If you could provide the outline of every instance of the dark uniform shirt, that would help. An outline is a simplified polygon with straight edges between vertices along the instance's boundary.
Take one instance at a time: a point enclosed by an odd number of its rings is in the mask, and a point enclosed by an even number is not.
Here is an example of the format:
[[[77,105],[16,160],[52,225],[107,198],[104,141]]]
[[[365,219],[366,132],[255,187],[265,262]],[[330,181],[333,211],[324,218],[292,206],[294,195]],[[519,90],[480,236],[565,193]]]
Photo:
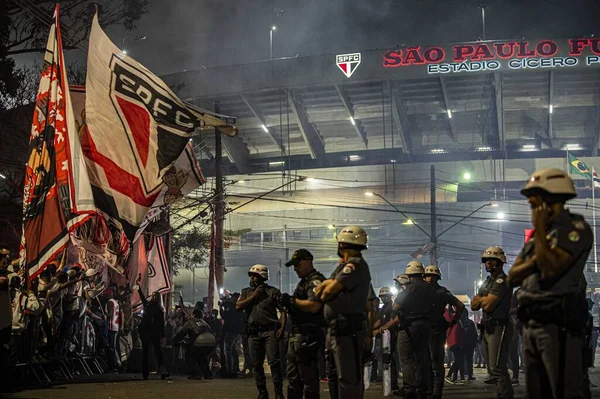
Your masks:
[[[376,320],[380,321],[380,325],[383,326],[388,322],[391,320],[393,312],[393,302],[388,302],[390,303],[384,303],[382,307],[378,310],[376,316]]]
[[[277,310],[284,311],[279,305],[278,300],[281,294],[277,288],[265,284],[265,289],[259,301],[252,303],[249,307],[244,310],[247,316],[247,321],[248,325],[257,326],[263,326],[271,324],[278,324]],[[239,298],[242,300],[246,299],[252,295],[255,290],[255,287],[249,287],[243,289]]]
[[[410,284],[407,284],[405,290],[399,293],[395,300],[395,302],[399,307],[400,320],[411,320],[427,318],[431,320],[434,301],[436,296],[436,292],[433,286],[427,283],[421,278],[411,279]]]
[[[446,288],[436,283],[431,285],[435,288],[436,293],[432,315],[432,323],[436,331],[442,330],[446,331],[447,323],[444,317],[445,309],[447,305],[455,305],[459,300]]]
[[[301,279],[296,288],[293,295],[294,298],[302,300],[307,300],[317,302],[319,301],[314,292],[315,288],[319,286],[325,278],[322,274],[315,270],[314,270],[305,278]],[[316,313],[305,312],[293,307],[289,313],[291,320],[292,326],[309,325],[319,326],[319,327],[324,325],[324,319],[322,310]]]
[[[567,294],[572,294],[584,292],[586,284],[583,273],[587,259],[593,245],[593,233],[589,226],[581,215],[573,214],[564,209],[550,224],[547,229],[546,239],[551,249],[558,247],[572,256],[575,261],[558,280],[550,282],[542,282],[540,271],[536,272],[525,278],[521,285],[518,295],[519,300],[526,299],[534,300],[561,296]],[[532,237],[519,254],[519,258],[526,261],[534,256],[534,237]]]
[[[488,276],[478,294],[481,297],[485,297],[490,294],[497,296],[500,300],[494,309],[490,312],[483,311],[483,321],[494,320],[507,319],[510,311],[512,295],[512,290],[506,282],[506,274],[503,272],[494,278]]]
[[[349,259],[348,263],[344,263],[337,266],[330,278],[336,280],[343,286],[343,290],[337,297],[325,304],[324,309],[324,316],[327,321],[331,321],[337,319],[338,315],[353,315],[360,314],[365,315],[365,312],[369,295],[371,278],[369,267],[365,260],[361,257],[354,257]]]

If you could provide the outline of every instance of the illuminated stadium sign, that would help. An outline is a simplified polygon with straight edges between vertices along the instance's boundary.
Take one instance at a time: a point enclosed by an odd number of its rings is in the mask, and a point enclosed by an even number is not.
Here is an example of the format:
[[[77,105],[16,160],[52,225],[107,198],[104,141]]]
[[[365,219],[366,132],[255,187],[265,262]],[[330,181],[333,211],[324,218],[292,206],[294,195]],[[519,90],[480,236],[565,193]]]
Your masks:
[[[583,39],[541,40],[536,42],[520,41],[480,42],[438,46],[416,46],[387,51],[383,54],[383,67],[410,71],[428,75],[479,72],[522,70],[530,70],[584,68],[590,66],[600,66],[600,38],[584,38]]]

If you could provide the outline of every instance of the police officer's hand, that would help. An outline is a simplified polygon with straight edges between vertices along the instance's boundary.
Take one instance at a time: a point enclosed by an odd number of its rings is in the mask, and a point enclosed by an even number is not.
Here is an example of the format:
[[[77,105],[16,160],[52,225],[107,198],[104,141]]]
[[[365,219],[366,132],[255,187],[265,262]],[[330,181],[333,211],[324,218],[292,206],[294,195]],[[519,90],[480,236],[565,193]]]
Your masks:
[[[261,284],[262,285],[257,286],[252,295],[253,298],[258,299],[265,291],[265,286]]]
[[[314,288],[314,293],[317,298],[322,299],[323,292],[326,287],[334,281],[330,279],[326,279],[328,280],[324,280],[321,284]]]
[[[283,325],[282,328],[279,329],[276,334],[276,338],[277,340],[281,340],[284,337],[285,333],[285,328]]]
[[[290,295],[286,293],[283,293],[280,298],[280,300],[281,306],[282,306],[287,309],[290,309],[293,305],[293,297]]]
[[[533,226],[535,230],[544,230],[548,222],[550,215],[550,211],[548,205],[545,203],[541,203],[543,204],[533,209],[532,210],[532,220]]]

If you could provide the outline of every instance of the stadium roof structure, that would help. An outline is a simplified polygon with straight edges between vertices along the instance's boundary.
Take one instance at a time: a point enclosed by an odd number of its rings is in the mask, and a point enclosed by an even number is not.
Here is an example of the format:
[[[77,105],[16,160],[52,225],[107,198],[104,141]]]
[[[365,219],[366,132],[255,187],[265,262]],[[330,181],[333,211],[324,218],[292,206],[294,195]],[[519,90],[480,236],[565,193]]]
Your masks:
[[[372,50],[355,53],[288,58],[177,73],[162,77],[184,100],[207,109],[213,109],[217,102],[221,113],[237,117],[238,137],[223,137],[223,148],[230,162],[224,164],[226,174],[263,172],[281,170],[397,163],[510,158],[564,157],[566,148],[580,156],[597,156],[600,136],[600,40],[583,38],[526,42],[480,42],[441,46],[400,47],[394,50]],[[203,158],[211,157],[213,138],[202,134],[195,142]]]

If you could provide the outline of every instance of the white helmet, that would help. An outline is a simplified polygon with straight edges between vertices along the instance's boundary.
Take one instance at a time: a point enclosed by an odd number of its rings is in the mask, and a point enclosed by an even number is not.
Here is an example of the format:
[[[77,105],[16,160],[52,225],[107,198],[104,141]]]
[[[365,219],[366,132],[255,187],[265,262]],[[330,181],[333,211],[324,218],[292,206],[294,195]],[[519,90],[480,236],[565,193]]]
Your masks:
[[[386,296],[391,296],[392,294],[391,289],[388,287],[382,287],[379,292],[379,297]]]
[[[403,285],[408,284],[410,281],[409,277],[405,274],[401,274],[397,276],[394,279],[398,284]]]
[[[537,189],[542,190],[550,194],[562,195],[570,199],[574,198],[577,194],[572,180],[567,173],[559,169],[553,168],[544,168],[534,172],[523,187],[521,193],[529,198],[531,190]]]
[[[366,232],[362,228],[358,226],[348,226],[341,230],[337,237],[338,243],[346,243],[355,245],[363,247],[363,250],[367,248],[368,237]]]
[[[426,275],[437,275],[441,281],[442,278],[441,275],[441,272],[438,266],[434,265],[430,265],[426,267],[424,273]]]
[[[420,261],[416,260],[411,260],[407,265],[405,272],[406,275],[413,275],[424,274],[425,270],[423,265]]]
[[[250,277],[252,274],[256,274],[266,281],[267,280],[269,279],[269,272],[267,266],[260,264],[255,264],[249,269],[248,274]]]
[[[486,249],[483,253],[481,259],[484,264],[486,259],[495,259],[500,260],[504,265],[506,262],[506,256],[504,251],[501,247],[495,246]]]

